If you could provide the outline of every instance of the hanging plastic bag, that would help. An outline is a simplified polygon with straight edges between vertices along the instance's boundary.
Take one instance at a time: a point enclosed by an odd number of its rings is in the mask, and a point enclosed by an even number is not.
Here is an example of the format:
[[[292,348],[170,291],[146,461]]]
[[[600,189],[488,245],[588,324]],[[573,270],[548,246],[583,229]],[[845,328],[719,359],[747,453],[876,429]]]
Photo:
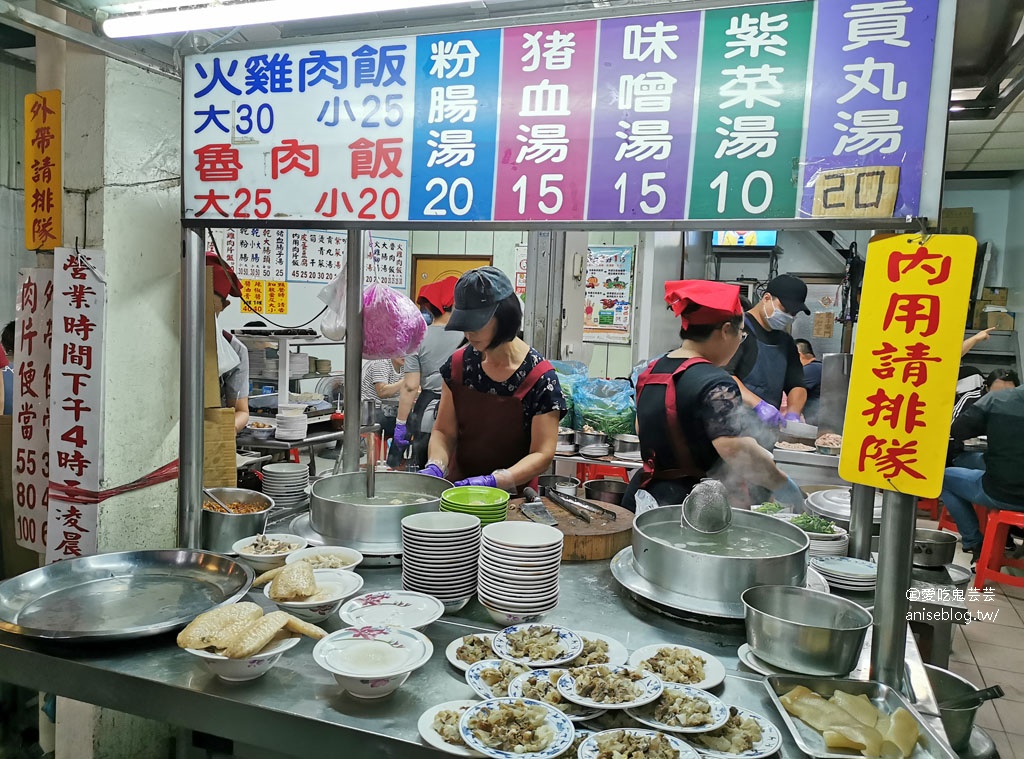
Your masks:
[[[346,335],[346,323],[345,319],[346,305],[346,294],[347,264],[344,264],[337,278],[321,289],[318,298],[328,306],[321,323],[321,332],[328,340],[343,341]]]
[[[232,371],[240,365],[241,361],[239,354],[232,346],[222,330],[217,325],[216,330],[216,336],[218,367],[218,375],[223,376]]]
[[[415,303],[403,294],[385,285],[372,283],[363,292],[363,359],[377,359],[396,358],[416,351],[425,337],[427,326]]]
[[[628,380],[587,379],[576,384],[574,395],[577,429],[583,430],[587,428],[602,432],[611,437],[617,434],[635,434],[635,407],[633,390]]]
[[[584,380],[588,377],[589,370],[586,364],[576,361],[550,360],[558,378],[567,407],[567,413],[562,422],[564,426],[575,427],[574,393],[577,382]]]

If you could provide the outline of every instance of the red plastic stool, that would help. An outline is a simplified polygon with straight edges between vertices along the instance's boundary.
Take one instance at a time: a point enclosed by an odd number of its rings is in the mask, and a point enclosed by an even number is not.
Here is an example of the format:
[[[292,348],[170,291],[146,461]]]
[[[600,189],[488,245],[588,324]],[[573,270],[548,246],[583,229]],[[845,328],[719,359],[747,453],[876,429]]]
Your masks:
[[[917,505],[918,510],[927,514],[929,519],[934,520],[939,520],[941,508],[937,499],[919,499]]]
[[[291,448],[288,452],[288,456],[293,463],[300,463],[300,454],[298,448]]]
[[[945,507],[942,507],[937,529],[941,531],[947,529],[953,532],[959,532],[955,522]],[[979,527],[983,533],[986,529],[988,518],[988,508],[975,504],[974,509],[979,521]]]
[[[623,467],[607,465],[578,463],[576,477],[582,483],[594,479],[620,479],[625,482],[629,482],[628,471]]]
[[[1010,526],[1024,527],[1024,513],[1020,512],[992,509],[987,520],[982,547],[982,552],[976,566],[975,589],[982,590],[988,581],[1020,587],[1024,587],[1024,578],[1001,572],[1001,567],[1013,567],[1024,571],[1024,559],[1006,557],[1006,540]]]

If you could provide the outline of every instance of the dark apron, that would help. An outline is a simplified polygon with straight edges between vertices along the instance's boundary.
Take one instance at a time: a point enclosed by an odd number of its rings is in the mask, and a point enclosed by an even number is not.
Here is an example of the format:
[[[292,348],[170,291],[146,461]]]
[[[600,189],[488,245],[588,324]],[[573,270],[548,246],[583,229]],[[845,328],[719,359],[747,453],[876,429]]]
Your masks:
[[[781,407],[788,361],[785,345],[770,345],[759,340],[757,345],[758,351],[754,366],[748,375],[740,379],[748,389],[765,401],[777,408]],[[754,328],[751,324],[751,318],[748,314],[745,318],[748,334],[755,335]]]
[[[449,465],[448,479],[452,482],[470,477],[490,474],[497,469],[507,469],[530,453],[531,431],[523,426],[523,400],[545,372],[554,368],[544,359],[530,372],[511,397],[480,392],[463,384],[463,361],[465,350],[463,346],[452,355],[451,387],[458,434],[455,453]]]

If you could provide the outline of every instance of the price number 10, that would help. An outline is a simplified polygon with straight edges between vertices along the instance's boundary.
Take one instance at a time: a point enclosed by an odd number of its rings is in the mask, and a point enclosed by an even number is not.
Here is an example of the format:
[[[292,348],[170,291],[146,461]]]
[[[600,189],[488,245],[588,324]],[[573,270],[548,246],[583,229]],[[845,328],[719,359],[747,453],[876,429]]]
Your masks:
[[[749,214],[755,215],[763,213],[771,204],[773,197],[773,178],[768,172],[761,170],[756,170],[747,175],[743,182],[741,189],[741,200],[744,211]],[[717,211],[720,215],[726,213],[729,178],[729,171],[722,171],[710,184],[710,188],[718,191]],[[761,202],[755,203],[752,198],[755,184],[761,184],[763,195]]]

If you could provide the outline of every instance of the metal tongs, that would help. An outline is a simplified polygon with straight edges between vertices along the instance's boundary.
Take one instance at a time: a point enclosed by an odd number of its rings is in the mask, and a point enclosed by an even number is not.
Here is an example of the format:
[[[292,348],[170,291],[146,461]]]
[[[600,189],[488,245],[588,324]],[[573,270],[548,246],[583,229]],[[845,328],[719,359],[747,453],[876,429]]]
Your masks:
[[[584,500],[556,491],[552,488],[547,491],[547,497],[555,503],[573,514],[589,522],[592,514],[610,520],[616,520],[617,516],[615,512]]]

